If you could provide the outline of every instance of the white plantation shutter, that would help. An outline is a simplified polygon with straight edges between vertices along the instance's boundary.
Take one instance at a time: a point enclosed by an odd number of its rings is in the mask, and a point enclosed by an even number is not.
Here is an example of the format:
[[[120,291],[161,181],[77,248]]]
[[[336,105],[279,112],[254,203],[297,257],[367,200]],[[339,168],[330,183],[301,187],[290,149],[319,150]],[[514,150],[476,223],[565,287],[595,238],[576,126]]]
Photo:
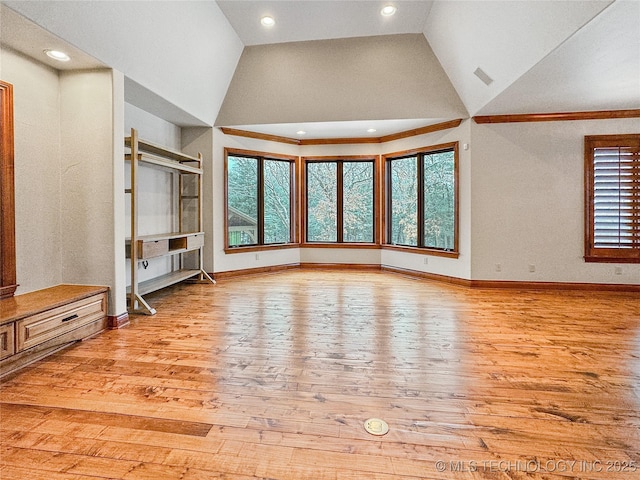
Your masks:
[[[587,137],[585,141],[585,155],[587,171],[587,200],[588,208],[586,229],[588,233],[586,259],[594,261],[618,261],[623,262],[640,261],[640,135]]]

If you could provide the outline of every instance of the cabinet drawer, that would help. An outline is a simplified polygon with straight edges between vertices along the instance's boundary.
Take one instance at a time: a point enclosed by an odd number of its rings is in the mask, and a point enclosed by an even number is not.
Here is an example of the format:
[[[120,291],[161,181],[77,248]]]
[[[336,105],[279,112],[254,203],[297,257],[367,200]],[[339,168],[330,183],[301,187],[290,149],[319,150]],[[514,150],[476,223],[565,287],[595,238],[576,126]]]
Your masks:
[[[16,322],[17,352],[24,350],[90,323],[107,315],[107,295],[104,293],[86,298],[60,307],[25,318]]]
[[[12,323],[0,326],[0,359],[3,359],[14,354],[15,352],[14,335],[15,323]]]
[[[169,241],[165,239],[163,240],[151,241],[147,241],[139,240],[139,248],[138,255],[139,259],[145,259],[165,255],[169,252]]]
[[[196,248],[200,247],[204,245],[204,234],[197,234],[195,235],[189,235],[187,238],[187,248],[189,249]]]

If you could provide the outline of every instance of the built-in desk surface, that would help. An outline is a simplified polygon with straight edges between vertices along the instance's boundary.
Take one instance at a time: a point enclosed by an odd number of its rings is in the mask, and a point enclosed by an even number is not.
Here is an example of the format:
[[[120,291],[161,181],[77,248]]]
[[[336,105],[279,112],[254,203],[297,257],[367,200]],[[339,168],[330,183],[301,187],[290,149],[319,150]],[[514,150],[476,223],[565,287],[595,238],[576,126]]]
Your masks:
[[[108,287],[102,286],[73,285],[69,284],[62,284],[52,287],[14,296],[10,298],[0,300],[0,325],[13,322],[20,319],[54,308],[89,297],[94,295],[108,291]]]

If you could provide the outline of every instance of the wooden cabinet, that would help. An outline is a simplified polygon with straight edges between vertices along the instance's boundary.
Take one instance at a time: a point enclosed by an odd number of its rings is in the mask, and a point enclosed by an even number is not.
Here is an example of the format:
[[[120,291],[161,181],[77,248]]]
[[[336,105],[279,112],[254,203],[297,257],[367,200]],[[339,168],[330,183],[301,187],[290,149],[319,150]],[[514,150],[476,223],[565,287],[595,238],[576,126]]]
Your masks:
[[[0,359],[3,359],[14,354],[15,352],[15,345],[14,341],[15,335],[15,328],[13,323],[9,324],[0,326]]]
[[[127,258],[131,258],[131,284],[127,291],[129,312],[153,315],[157,312],[144,300],[143,295],[187,279],[198,281],[216,283],[203,269],[203,260],[204,232],[202,232],[202,155],[195,157],[139,139],[136,129],[131,129],[131,136],[125,138],[125,147],[130,150],[125,156],[125,160],[130,162],[131,172],[131,188],[125,191],[131,195],[131,237],[126,240]],[[139,209],[140,196],[144,194],[139,187],[141,173],[139,167],[140,163],[170,172],[178,177],[175,202],[177,210],[175,217],[176,231],[159,233],[151,235],[140,235],[139,224],[140,220]],[[140,262],[163,256],[175,256],[178,266],[168,273],[152,279],[140,282],[138,272]],[[196,261],[184,258],[186,254],[192,252],[197,255]]]
[[[5,375],[77,341],[82,340],[104,330],[107,326],[107,301],[108,287],[73,285],[59,285],[45,289],[0,300],[0,377]]]

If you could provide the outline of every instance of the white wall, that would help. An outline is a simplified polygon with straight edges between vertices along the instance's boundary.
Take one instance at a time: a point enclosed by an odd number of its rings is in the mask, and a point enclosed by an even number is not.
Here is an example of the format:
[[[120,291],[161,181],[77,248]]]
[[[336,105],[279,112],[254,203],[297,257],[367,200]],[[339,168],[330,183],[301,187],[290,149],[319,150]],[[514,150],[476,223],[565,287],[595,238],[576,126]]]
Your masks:
[[[114,226],[111,235],[113,242],[114,255],[113,268],[112,300],[113,314],[118,315],[124,314],[127,310],[126,297],[126,282],[125,255],[125,244],[123,240],[126,236],[126,222],[123,213],[125,209],[125,165],[123,161],[125,149],[120,132],[124,130],[125,106],[124,99],[125,81],[123,73],[112,69],[113,124],[111,129],[113,154],[113,190],[112,194],[113,202],[112,208],[114,220]]]
[[[61,193],[59,80],[57,71],[27,58],[10,50],[2,49],[1,78],[14,85],[15,195],[16,263],[18,288],[16,295],[62,283],[61,232]]]
[[[473,145],[470,140],[470,120],[466,120],[459,127],[395,141],[383,144],[383,150],[385,154],[451,142],[459,142],[459,223],[458,227],[459,255],[457,259],[431,255],[417,254],[392,250],[382,250],[381,261],[383,265],[466,279],[471,279],[471,191],[472,185],[471,172]],[[468,151],[463,148],[465,144],[470,146]]]
[[[208,210],[205,205],[205,215],[212,215],[213,220],[214,272],[220,272],[288,264],[299,263],[300,259],[299,249],[282,249],[257,252],[237,253],[225,254],[224,249],[225,241],[224,218],[225,203],[224,192],[224,147],[290,155],[299,155],[299,146],[240,137],[225,135],[218,129],[213,128],[213,201],[212,210]]]
[[[125,128],[124,132],[125,136],[129,136],[133,127],[138,131],[139,138],[173,149],[180,150],[181,146],[181,128],[140,108],[129,103],[124,103],[125,119]]]
[[[584,249],[584,135],[640,133],[640,119],[523,123],[471,125],[472,174],[473,178],[471,204],[472,226],[472,278],[486,280],[615,283],[640,283],[640,265],[584,263]],[[621,275],[614,274],[616,265],[621,268]],[[529,272],[529,265],[535,265],[535,272]],[[496,264],[501,264],[501,272],[496,272]]]
[[[470,278],[471,262],[470,233],[470,151],[463,150],[463,144],[469,144],[471,122],[467,121],[457,128],[380,144],[320,145],[299,146],[225,135],[215,129],[216,135],[214,154],[215,199],[214,214],[215,272],[227,271],[294,263],[320,263],[377,264],[461,278]],[[304,156],[377,155],[446,143],[460,141],[460,164],[459,168],[460,194],[459,259],[454,259],[437,256],[391,250],[340,248],[310,248],[271,250],[259,252],[224,254],[224,146],[265,152]],[[423,260],[428,257],[428,264]]]
[[[139,162],[138,179],[138,235],[149,235],[177,231],[177,203],[174,193],[177,189],[177,178],[172,172]],[[121,142],[125,136],[131,136],[131,127],[137,130],[139,138],[166,147],[176,150],[181,150],[181,128],[169,122],[147,112],[135,106],[124,103],[124,130]],[[147,267],[143,266],[142,262],[138,263],[139,282],[170,272],[176,259],[170,256],[149,259]],[[131,228],[130,201],[131,197],[129,193],[125,197],[125,208],[123,213],[126,236],[130,236]],[[125,185],[128,189],[131,184],[130,163],[126,162],[124,170]],[[127,285],[130,285],[131,273],[130,259],[126,259]]]
[[[214,234],[217,240],[215,272],[290,263],[349,263],[378,264],[464,279],[548,282],[577,282],[635,284],[640,283],[640,265],[584,263],[583,258],[584,229],[583,140],[585,135],[640,132],[640,119],[522,123],[481,125],[467,119],[458,128],[395,141],[384,144],[293,146],[217,134],[214,167],[217,193],[214,214]],[[224,254],[224,209],[223,146],[304,156],[384,154],[455,141],[459,141],[459,213],[459,259],[391,250],[308,248],[264,252],[239,254]],[[501,272],[495,271],[499,263]]]

